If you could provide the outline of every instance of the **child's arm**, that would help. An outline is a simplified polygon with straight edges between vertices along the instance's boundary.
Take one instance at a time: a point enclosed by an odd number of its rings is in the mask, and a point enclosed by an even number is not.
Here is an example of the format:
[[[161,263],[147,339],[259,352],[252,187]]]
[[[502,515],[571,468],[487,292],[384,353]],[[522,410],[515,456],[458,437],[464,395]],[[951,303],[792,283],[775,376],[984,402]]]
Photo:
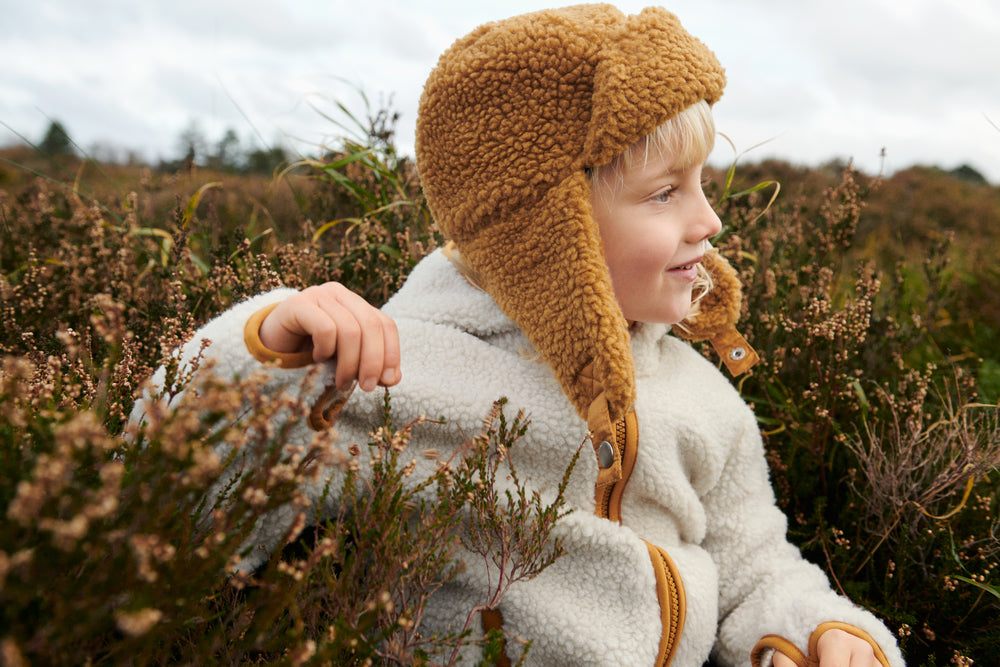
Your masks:
[[[752,415],[747,415],[742,434],[729,445],[726,463],[712,489],[702,498],[709,522],[703,545],[714,557],[720,578],[718,653],[722,662],[738,663],[746,659],[746,652],[753,646],[754,664],[772,664],[758,659],[773,650],[773,667],[817,665],[814,661],[822,654],[821,666],[878,664],[901,667],[904,663],[892,633],[875,616],[834,592],[821,568],[804,560],[799,550],[786,540],[787,519],[775,503],[759,433]],[[839,654],[856,649],[855,639],[842,636],[840,631],[866,642],[874,655],[883,659],[870,664],[851,655],[851,662],[837,662]]]
[[[401,379],[399,337],[393,320],[339,283],[329,282],[324,284],[310,287],[283,300],[269,313],[260,326],[259,335],[261,344],[268,349],[280,353],[311,351],[313,361],[317,362],[336,357],[336,383],[339,389],[347,389],[356,378],[362,390],[371,391],[378,385],[393,386]]]
[[[396,325],[391,319],[339,284],[330,283],[300,291],[281,287],[240,302],[202,326],[193,337],[175,352],[176,375],[183,379],[209,360],[212,376],[223,381],[255,378],[255,395],[298,399],[312,411],[283,435],[289,444],[309,448],[315,430],[329,427],[327,409],[335,402],[344,399],[356,378],[366,390],[378,383],[391,386],[400,380],[400,348]],[[250,572],[266,560],[268,554],[279,547],[300,508],[287,507],[260,519],[246,543],[254,546],[237,567]],[[159,368],[135,403],[130,420],[135,427],[148,419],[153,404],[165,398],[177,406],[187,394],[187,386],[172,388],[169,395],[160,392],[169,385],[167,364]],[[327,496],[327,482],[339,470],[320,462],[315,481],[304,482],[303,490],[308,498],[317,504]],[[254,450],[247,448],[243,455],[233,458],[232,470],[254,463]],[[366,436],[343,425],[338,431],[348,444]],[[211,504],[231,477],[229,472],[207,492]],[[330,398],[329,388],[335,383],[348,389]],[[274,420],[286,420],[287,411],[274,414]],[[274,421],[275,433],[282,429],[278,421]]]

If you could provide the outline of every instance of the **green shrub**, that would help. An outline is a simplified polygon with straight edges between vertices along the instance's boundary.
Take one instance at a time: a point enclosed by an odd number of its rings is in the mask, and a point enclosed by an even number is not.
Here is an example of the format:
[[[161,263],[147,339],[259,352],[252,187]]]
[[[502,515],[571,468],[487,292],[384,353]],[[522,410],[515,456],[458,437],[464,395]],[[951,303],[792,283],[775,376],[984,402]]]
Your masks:
[[[790,518],[790,534],[807,556],[825,568],[837,588],[885,618],[897,631],[910,665],[985,662],[1000,640],[1000,574],[995,567],[1000,550],[995,507],[1000,491],[1000,436],[993,370],[996,366],[991,322],[976,319],[965,295],[991,276],[992,267],[981,267],[961,283],[952,269],[955,236],[940,234],[901,253],[890,235],[877,233],[870,221],[864,246],[858,244],[865,197],[874,197],[882,186],[849,169],[819,188],[814,174],[783,185],[783,197],[765,211],[764,193],[721,199],[720,212],[729,230],[717,244],[739,269],[745,284],[743,327],[764,360],[739,386],[755,409],[764,434],[778,500]],[[890,246],[875,254],[871,241],[874,236]]]
[[[396,494],[407,464],[407,425],[377,424],[368,447],[385,453],[375,477],[385,492],[364,493],[356,477],[342,490],[357,506],[291,541],[284,555],[253,576],[227,576],[253,518],[296,495],[288,480],[309,472],[304,458],[291,469],[278,467],[284,433],[263,436],[262,425],[283,399],[260,396],[249,379],[239,388],[200,379],[203,403],[159,413],[142,432],[124,432],[138,385],[200,324],[244,297],[284,284],[295,287],[338,278],[377,304],[389,297],[420,257],[441,242],[418,189],[414,166],[392,146],[393,115],[380,111],[362,123],[348,115],[345,139],[330,152],[269,179],[212,173],[172,174],[79,162],[42,178],[43,165],[0,166],[0,504],[0,655],[5,662],[199,664],[448,661],[457,642],[483,640],[487,655],[498,651],[499,636],[417,639],[420,600],[450,575],[456,511],[471,511],[460,492],[473,474],[494,475],[525,426],[520,417],[507,422],[500,407],[443,486],[433,479],[416,497]],[[997,400],[1000,395],[1000,273],[989,253],[997,238],[997,188],[931,170],[913,170],[877,182],[845,169],[808,170],[770,161],[717,176],[710,186],[727,231],[716,242],[746,283],[742,328],[765,360],[738,385],[761,423],[779,501],[789,516],[791,536],[846,594],[888,619],[912,665],[987,664],[1000,640],[997,503],[1000,490]],[[543,538],[562,510],[516,494],[509,497],[476,497],[484,531],[512,535],[506,519],[536,526],[540,540],[505,547],[540,568],[560,552]],[[273,463],[228,481],[211,445],[232,443]],[[371,531],[368,516],[414,516],[428,511],[425,531],[411,532],[421,522],[379,521],[398,531]],[[232,410],[245,398],[254,409],[237,427]],[[350,467],[351,457],[318,441],[323,453]],[[225,490],[214,507],[202,501],[213,483]],[[400,569],[411,550],[422,558],[420,568]],[[776,189],[741,185],[780,181],[781,193],[768,208]],[[375,564],[354,557],[367,549],[382,555]]]
[[[206,362],[196,377],[170,377],[164,401],[187,389],[171,411],[156,402],[143,429],[125,428],[140,382],[161,364],[178,373],[171,352],[201,324],[242,298],[281,285],[298,286],[338,278],[379,302],[433,244],[425,206],[402,200],[379,210],[355,198],[353,215],[371,234],[328,235],[305,214],[346,198],[347,183],[318,160],[312,180],[290,171],[301,206],[299,222],[261,229],[219,203],[222,189],[212,173],[201,184],[187,176],[174,182],[186,192],[163,214],[157,187],[103,199],[47,176],[21,182],[18,191],[0,191],[0,296],[0,511],[0,657],[5,664],[411,664],[453,662],[461,643],[481,643],[485,662],[497,657],[502,638],[470,624],[477,610],[496,607],[512,580],[539,572],[561,553],[546,537],[562,510],[561,493],[551,507],[524,493],[467,504],[480,483],[514,472],[509,454],[527,426],[520,414],[509,424],[498,404],[487,428],[434,476],[416,486],[407,482],[409,425],[393,429],[387,402],[385,423],[373,427],[369,456],[377,462],[363,481],[352,472],[354,454],[317,439],[310,452],[287,452],[285,431],[268,427],[276,411],[308,412],[281,396],[262,395],[253,377],[234,385],[215,381]],[[478,542],[499,546],[519,575],[506,577],[470,614],[468,632],[452,637],[421,637],[419,623],[424,599],[452,575],[459,512],[476,517]],[[253,575],[231,574],[253,522],[278,505],[299,502],[295,484],[320,461],[342,465],[349,470],[342,494],[344,510],[302,535],[297,523],[284,554]],[[415,175],[383,145],[381,163],[362,160],[349,173],[361,187],[372,187],[373,179],[396,179],[392,197],[416,196]],[[233,478],[219,453],[227,448],[257,461]],[[370,272],[365,257],[382,257]],[[210,505],[205,490],[220,491]],[[415,243],[406,232],[420,227]]]
[[[347,285],[371,303],[381,305],[400,288],[409,272],[421,258],[441,244],[442,240],[424,199],[413,162],[397,154],[393,141],[398,116],[384,109],[373,113],[363,95],[368,120],[361,120],[341,105],[344,122],[329,118],[345,132],[339,144],[321,159],[311,159],[304,162],[315,170],[319,181],[332,184],[330,207],[337,216],[319,226],[313,234],[313,242],[325,249],[335,265],[334,278]]]

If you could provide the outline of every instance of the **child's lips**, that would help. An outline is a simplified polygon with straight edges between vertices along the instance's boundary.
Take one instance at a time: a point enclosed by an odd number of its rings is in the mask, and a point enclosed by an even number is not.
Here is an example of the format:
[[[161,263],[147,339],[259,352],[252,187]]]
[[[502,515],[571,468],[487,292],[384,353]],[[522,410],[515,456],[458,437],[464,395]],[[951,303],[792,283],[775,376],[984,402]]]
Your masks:
[[[680,264],[668,269],[668,273],[678,278],[689,282],[696,279],[698,273],[697,268],[703,258],[699,257],[683,264]]]

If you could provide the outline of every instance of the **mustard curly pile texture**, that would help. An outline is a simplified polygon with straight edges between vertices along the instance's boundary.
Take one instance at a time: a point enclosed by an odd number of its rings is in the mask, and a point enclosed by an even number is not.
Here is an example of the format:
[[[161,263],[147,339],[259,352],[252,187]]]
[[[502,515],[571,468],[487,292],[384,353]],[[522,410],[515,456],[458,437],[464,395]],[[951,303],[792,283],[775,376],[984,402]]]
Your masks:
[[[483,287],[545,357],[581,417],[593,399],[578,374],[591,362],[604,387],[612,414],[623,415],[634,402],[634,374],[627,325],[614,297],[590,203],[590,186],[583,169],[605,164],[681,110],[703,99],[713,104],[722,94],[726,75],[710,50],[684,30],[674,15],[656,7],[628,17],[610,5],[585,5],[539,12],[481,26],[446,50],[428,79],[421,100],[416,133],[417,165],[430,208],[441,230],[456,243],[465,261],[483,279]]]

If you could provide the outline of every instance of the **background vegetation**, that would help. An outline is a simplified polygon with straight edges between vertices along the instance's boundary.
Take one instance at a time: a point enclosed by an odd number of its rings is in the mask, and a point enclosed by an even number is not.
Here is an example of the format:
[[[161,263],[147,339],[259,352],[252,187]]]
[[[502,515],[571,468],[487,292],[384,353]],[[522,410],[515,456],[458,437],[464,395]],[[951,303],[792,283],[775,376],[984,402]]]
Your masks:
[[[158,416],[140,433],[124,427],[139,385],[201,323],[243,298],[280,284],[296,287],[337,278],[379,304],[396,289],[414,263],[440,241],[419,192],[413,165],[393,149],[394,115],[382,109],[359,122],[347,115],[343,141],[327,154],[278,170],[220,169],[192,160],[155,167],[96,164],[75,155],[62,128],[49,130],[42,147],[5,150],[0,165],[0,574],[0,661],[4,664],[163,664],[447,662],[463,637],[423,637],[418,629],[422,602],[449,574],[456,513],[474,487],[474,475],[492,475],[527,424],[496,411],[463,462],[445,462],[419,495],[404,490],[409,425],[375,424],[368,452],[383,452],[376,487],[346,489],[361,505],[312,532],[290,534],[286,554],[255,575],[220,576],[240,558],[241,538],[259,513],[295,497],[294,486],[317,456],[335,457],[349,469],[359,459],[324,442],[279,466],[284,436],[262,426],[287,399],[258,394],[251,378],[238,387],[205,383],[200,401]],[[1000,233],[1000,191],[966,167],[950,172],[920,166],[877,180],[836,164],[812,170],[770,161],[711,174],[709,189],[726,227],[716,243],[745,278],[744,329],[765,361],[738,385],[762,426],[780,503],[790,518],[792,538],[829,573],[835,586],[888,620],[912,665],[991,664],[1000,641],[999,501],[1000,269],[994,259]],[[266,464],[228,481],[213,446],[221,442],[255,452]],[[560,511],[514,498],[520,522],[545,531]],[[558,552],[558,545],[518,544],[507,546],[540,567]],[[480,502],[481,530],[518,534]],[[218,505],[206,508],[198,491],[216,482],[227,485]],[[253,404],[252,415],[237,426],[235,407],[242,396]],[[484,661],[497,652],[499,637],[484,639]]]

